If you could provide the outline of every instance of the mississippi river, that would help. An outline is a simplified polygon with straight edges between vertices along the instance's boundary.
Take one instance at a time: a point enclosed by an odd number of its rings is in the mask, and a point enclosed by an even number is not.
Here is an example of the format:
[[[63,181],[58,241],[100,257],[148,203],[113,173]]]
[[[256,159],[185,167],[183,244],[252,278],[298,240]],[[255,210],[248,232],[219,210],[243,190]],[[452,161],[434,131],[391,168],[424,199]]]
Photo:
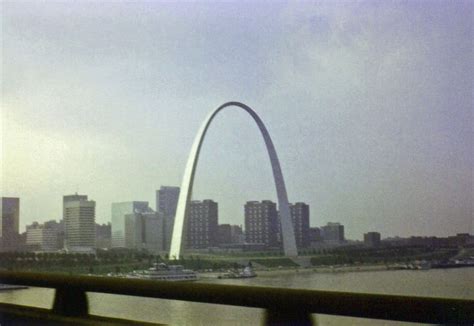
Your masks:
[[[199,281],[212,283],[242,285],[267,286],[353,292],[408,295],[474,299],[474,268],[460,268],[458,269],[437,269],[422,271],[411,271],[407,270],[387,271],[324,273],[303,272],[286,273],[282,272],[266,273],[252,279],[238,279],[228,280],[208,279]],[[213,305],[115,295],[89,293],[90,309],[91,314],[122,318],[179,325],[259,325],[263,319],[263,310],[251,308],[244,308],[219,305]],[[23,290],[8,291],[0,293],[0,302],[14,303],[49,308],[51,307],[54,291],[49,289],[34,288]],[[314,315],[319,325],[408,325],[408,323],[391,322],[321,315]]]

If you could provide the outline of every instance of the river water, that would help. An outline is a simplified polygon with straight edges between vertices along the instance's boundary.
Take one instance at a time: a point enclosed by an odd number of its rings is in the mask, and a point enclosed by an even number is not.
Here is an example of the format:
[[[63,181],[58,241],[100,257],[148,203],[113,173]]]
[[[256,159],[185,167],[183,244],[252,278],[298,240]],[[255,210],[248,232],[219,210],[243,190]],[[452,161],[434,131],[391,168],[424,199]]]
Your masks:
[[[461,268],[457,269],[438,269],[422,271],[407,271],[409,270],[335,273],[291,272],[292,273],[279,272],[260,275],[252,279],[239,279],[229,280],[207,279],[199,282],[223,284],[265,286],[371,293],[474,299],[474,268]],[[183,302],[177,301],[95,293],[89,293],[90,313],[97,315],[179,325],[259,325],[263,319],[263,310],[259,309]],[[39,288],[30,288],[25,290],[8,291],[0,293],[0,302],[14,303],[48,308],[52,306],[54,290]],[[408,323],[403,323],[321,315],[314,316],[319,325],[408,325]]]

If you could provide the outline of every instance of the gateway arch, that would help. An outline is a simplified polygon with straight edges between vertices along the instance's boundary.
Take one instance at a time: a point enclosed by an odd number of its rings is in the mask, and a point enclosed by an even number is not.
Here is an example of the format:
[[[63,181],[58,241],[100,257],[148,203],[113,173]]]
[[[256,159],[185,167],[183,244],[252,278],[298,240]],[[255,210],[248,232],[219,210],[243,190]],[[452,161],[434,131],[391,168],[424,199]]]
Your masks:
[[[191,199],[195,173],[201,147],[207,131],[214,117],[222,110],[228,107],[235,106],[248,112],[257,124],[264,139],[269,156],[274,178],[280,212],[283,244],[284,252],[286,256],[297,256],[297,251],[293,227],[291,219],[287,193],[279,161],[271,138],[264,124],[258,115],[248,106],[239,102],[227,102],[209,114],[200,128],[195,138],[185,169],[178,201],[171,242],[169,257],[173,257],[179,259],[184,246],[185,225],[188,212],[189,203]]]

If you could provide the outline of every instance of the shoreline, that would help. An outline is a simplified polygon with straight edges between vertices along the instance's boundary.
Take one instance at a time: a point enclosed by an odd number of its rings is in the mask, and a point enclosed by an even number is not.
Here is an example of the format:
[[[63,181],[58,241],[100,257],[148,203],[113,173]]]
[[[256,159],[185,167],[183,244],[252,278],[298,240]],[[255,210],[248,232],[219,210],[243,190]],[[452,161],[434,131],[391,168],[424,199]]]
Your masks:
[[[274,274],[297,273],[332,273],[351,273],[355,272],[378,271],[384,271],[391,270],[385,265],[365,265],[361,266],[345,266],[323,267],[309,267],[303,268],[299,267],[295,268],[268,269],[256,270],[256,272],[267,274]]]
[[[405,270],[406,271],[418,271],[437,270],[440,268],[424,269],[411,269],[397,268],[393,266],[381,265],[362,265],[358,266],[345,266],[323,267],[298,267],[276,268],[255,268],[254,270],[258,277],[272,276],[290,274],[296,274],[321,273],[330,274],[347,273],[370,272],[397,271]],[[219,275],[226,273],[224,272],[201,272],[198,276],[202,279],[217,279]]]
[[[390,269],[385,265],[365,265],[363,266],[348,266],[326,267],[297,267],[275,268],[254,268],[254,270],[257,275],[257,277],[262,276],[285,275],[285,274],[314,273],[328,273],[332,274],[337,273],[352,273],[356,272],[379,271],[388,271],[394,269]],[[205,279],[217,279],[219,275],[221,275],[225,272],[203,272],[199,274],[200,278]]]

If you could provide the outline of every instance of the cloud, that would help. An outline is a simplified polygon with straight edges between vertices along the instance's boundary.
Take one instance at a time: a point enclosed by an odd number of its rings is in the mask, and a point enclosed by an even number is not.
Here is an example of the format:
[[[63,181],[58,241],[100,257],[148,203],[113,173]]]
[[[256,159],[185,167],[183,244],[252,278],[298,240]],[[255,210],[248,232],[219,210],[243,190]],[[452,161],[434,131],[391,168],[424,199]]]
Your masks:
[[[444,234],[472,226],[472,207],[470,203],[473,156],[472,147],[472,23],[469,2],[448,3],[372,2],[248,4],[234,3],[95,3],[41,4],[12,2],[4,5],[4,85],[2,92],[5,105],[3,117],[4,173],[8,190],[24,196],[25,220],[53,218],[60,212],[60,197],[77,186],[98,201],[98,219],[108,221],[111,201],[142,199],[154,202],[153,190],[164,184],[178,185],[195,132],[208,112],[227,100],[240,100],[255,108],[266,124],[276,144],[292,201],[306,201],[311,205],[313,226],[335,219],[346,223],[349,236],[358,237],[374,224],[385,236],[406,233]],[[217,118],[206,140],[198,170],[195,198],[211,197],[219,201],[223,222],[243,223],[242,204],[249,199],[275,199],[268,159],[254,123],[243,112],[228,110]]]

